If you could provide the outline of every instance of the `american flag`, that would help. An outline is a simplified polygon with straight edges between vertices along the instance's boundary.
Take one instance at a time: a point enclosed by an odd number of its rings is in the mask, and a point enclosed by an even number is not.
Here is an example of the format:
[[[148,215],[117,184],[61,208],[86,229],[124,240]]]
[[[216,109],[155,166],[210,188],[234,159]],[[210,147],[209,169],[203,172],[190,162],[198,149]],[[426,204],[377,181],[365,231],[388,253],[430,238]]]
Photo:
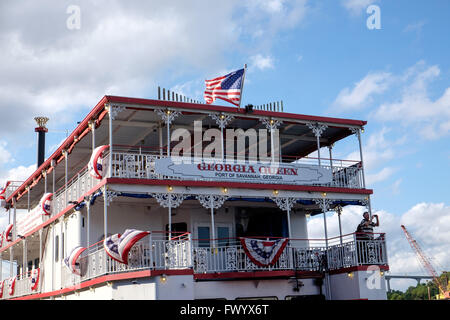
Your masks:
[[[209,80],[205,80],[206,88],[204,93],[204,97],[207,104],[210,104],[214,102],[216,98],[224,100],[233,104],[237,106],[240,106],[241,93],[244,79],[245,68],[232,72],[224,76],[219,77]]]

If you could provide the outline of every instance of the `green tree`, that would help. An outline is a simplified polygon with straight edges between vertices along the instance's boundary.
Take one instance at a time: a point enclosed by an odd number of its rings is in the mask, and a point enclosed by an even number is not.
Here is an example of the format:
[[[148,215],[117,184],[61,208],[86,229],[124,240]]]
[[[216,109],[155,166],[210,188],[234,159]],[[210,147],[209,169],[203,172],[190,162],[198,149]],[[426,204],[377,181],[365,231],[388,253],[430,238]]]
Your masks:
[[[433,299],[439,294],[439,289],[437,285],[434,281],[429,281],[426,283],[419,284],[416,286],[411,286],[404,292],[397,290],[393,290],[387,294],[388,300],[429,300],[428,287],[430,291],[430,298]],[[450,277],[450,272],[444,272],[440,275],[439,280],[445,290],[446,286],[447,288],[448,281]]]

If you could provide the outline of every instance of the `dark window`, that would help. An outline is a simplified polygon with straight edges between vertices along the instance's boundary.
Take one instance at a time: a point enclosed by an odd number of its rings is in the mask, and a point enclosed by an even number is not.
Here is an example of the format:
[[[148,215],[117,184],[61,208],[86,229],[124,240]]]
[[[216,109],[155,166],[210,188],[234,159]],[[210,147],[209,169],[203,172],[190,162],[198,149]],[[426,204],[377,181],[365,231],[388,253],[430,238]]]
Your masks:
[[[187,223],[182,222],[180,223],[175,223],[171,224],[171,227],[172,237],[175,237],[181,235],[182,233],[187,232]],[[166,225],[166,229],[167,233],[169,231],[168,224]],[[168,239],[168,233],[166,236],[166,239]]]
[[[59,236],[55,236],[54,245],[54,250],[55,262],[59,261]]]
[[[210,228],[206,226],[199,226],[198,229],[198,246],[201,247],[209,247],[210,245]]]

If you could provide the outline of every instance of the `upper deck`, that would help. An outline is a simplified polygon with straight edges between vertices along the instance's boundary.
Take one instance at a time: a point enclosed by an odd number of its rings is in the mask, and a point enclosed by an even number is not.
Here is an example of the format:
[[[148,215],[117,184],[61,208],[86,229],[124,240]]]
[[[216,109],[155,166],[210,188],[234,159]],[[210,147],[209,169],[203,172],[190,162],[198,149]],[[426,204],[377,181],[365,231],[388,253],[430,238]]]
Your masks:
[[[353,161],[331,159],[331,148],[336,142],[356,133],[358,136],[366,121],[324,117],[260,110],[249,112],[241,108],[172,101],[104,96],[71,134],[49,158],[24,182],[6,190],[6,202],[12,204],[13,197],[18,208],[30,208],[37,204],[45,192],[56,191],[73,182],[86,170],[87,164],[94,148],[101,145],[112,145],[109,178],[135,179],[152,181],[172,179],[176,181],[184,181],[184,185],[203,183],[210,185],[221,183],[270,189],[274,188],[320,190],[316,187],[331,188],[339,192],[372,193],[365,189],[362,163],[361,159]],[[231,179],[225,179],[215,171],[212,175],[198,177],[180,174],[169,176],[155,171],[155,160],[172,156],[176,151],[183,156],[223,164],[231,158],[232,164],[241,163],[269,164],[285,170],[300,167],[315,171],[317,176],[323,175],[319,168],[329,173],[329,179],[318,179],[307,182],[278,179],[240,179],[235,176]],[[189,148],[179,152],[182,134],[190,134],[191,144]],[[311,158],[307,156],[323,147],[330,147],[330,155]],[[206,156],[206,151],[211,151],[214,140],[221,133],[222,144],[215,145],[215,149]],[[244,144],[239,150],[240,128],[242,132]],[[173,134],[178,131],[178,137],[175,142]],[[200,131],[200,143],[197,138]],[[213,139],[210,132],[216,135]],[[22,200],[27,194],[27,200]],[[255,131],[256,137],[251,136]],[[55,175],[50,179],[49,174]]]

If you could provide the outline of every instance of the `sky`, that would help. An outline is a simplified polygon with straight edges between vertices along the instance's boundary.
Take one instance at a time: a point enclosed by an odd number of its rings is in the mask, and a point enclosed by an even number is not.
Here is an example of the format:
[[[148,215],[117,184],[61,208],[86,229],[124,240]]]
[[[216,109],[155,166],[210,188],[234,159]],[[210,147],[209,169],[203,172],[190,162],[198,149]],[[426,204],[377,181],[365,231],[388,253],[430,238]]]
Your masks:
[[[440,271],[450,269],[449,239],[450,221],[449,183],[450,179],[450,43],[447,38],[450,27],[450,2],[446,0],[415,1],[333,0],[315,1],[309,0],[145,1],[98,0],[94,1],[2,0],[0,7],[0,185],[9,180],[24,180],[35,170],[36,156],[35,116],[48,116],[47,153],[48,157],[104,95],[156,98],[159,85],[203,102],[204,81],[248,65],[241,104],[259,104],[282,100],[286,112],[364,120],[368,122],[362,137],[366,179],[369,188],[375,190],[371,200],[373,213],[379,214],[381,225],[376,231],[387,233],[391,274],[425,274],[400,228],[403,223],[420,243]],[[350,137],[335,145],[333,158],[360,160],[356,137]],[[346,207],[343,214],[344,232],[353,232],[361,218],[364,207]],[[322,219],[318,217],[308,220],[309,235],[323,235]],[[330,236],[337,235],[337,218],[331,211],[327,216]],[[393,288],[404,289],[416,281],[398,280],[390,282]],[[5,213],[0,213],[0,222],[6,225]]]

